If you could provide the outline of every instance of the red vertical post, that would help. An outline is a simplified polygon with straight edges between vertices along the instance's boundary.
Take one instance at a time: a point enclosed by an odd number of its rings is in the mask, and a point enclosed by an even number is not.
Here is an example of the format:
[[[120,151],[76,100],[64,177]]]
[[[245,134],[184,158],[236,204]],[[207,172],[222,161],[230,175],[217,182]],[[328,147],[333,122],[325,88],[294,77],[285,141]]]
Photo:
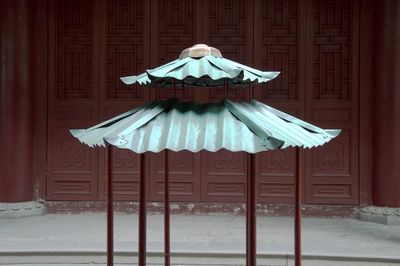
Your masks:
[[[295,243],[295,266],[301,266],[301,182],[301,175],[302,171],[301,166],[300,147],[296,147],[296,169],[295,192],[295,221],[294,225]]]
[[[32,201],[34,197],[33,175],[32,170],[34,166],[34,136],[35,128],[33,112],[35,90],[40,90],[44,88],[35,88],[35,80],[39,74],[34,65],[42,60],[35,55],[35,47],[40,45],[36,40],[37,23],[35,23],[39,5],[33,1],[22,0],[20,1],[1,1],[0,16],[0,62],[1,66],[0,77],[0,165],[1,172],[0,179],[0,202],[11,203]]]
[[[373,56],[372,71],[374,72],[373,79],[373,115],[372,119],[373,158],[372,163],[373,181],[372,183],[373,193],[372,197],[373,201],[371,204],[384,207],[400,207],[400,180],[399,176],[400,168],[400,101],[400,77],[399,73],[400,65],[400,23],[399,19],[400,15],[400,1],[381,0],[383,1],[375,1],[374,9],[373,48]]]
[[[228,87],[227,80],[225,77],[224,82],[224,99],[227,99],[228,97],[227,92],[228,88],[227,85]]]
[[[247,197],[246,206],[247,204],[246,213],[246,266],[256,266],[256,209],[255,186],[255,175],[254,154],[249,154],[248,157],[247,185]]]
[[[169,188],[169,173],[168,156],[168,152],[169,151],[165,150],[165,158],[164,171],[165,177],[164,186],[164,249],[165,247],[164,254],[164,261],[165,261],[164,265],[169,266],[170,264],[170,219]]]
[[[146,223],[146,177],[145,172],[146,160],[145,153],[140,154],[140,180],[139,203],[139,243],[138,241],[139,247],[139,259],[138,257],[139,262],[139,266],[146,266],[146,230],[147,232]]]
[[[107,264],[108,266],[112,266],[113,264],[113,185],[112,176],[113,156],[112,158],[113,153],[112,146],[109,144],[106,145],[107,149]]]

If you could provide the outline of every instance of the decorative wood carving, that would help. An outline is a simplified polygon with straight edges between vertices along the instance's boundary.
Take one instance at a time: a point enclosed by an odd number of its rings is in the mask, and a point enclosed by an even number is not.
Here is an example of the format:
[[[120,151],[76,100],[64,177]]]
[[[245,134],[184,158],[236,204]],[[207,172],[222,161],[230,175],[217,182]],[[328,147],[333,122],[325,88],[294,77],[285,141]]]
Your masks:
[[[210,46],[217,47],[222,53],[223,57],[243,63],[246,63],[250,56],[246,54],[246,48],[250,45],[252,45],[252,40],[246,39],[246,29],[248,24],[252,22],[250,17],[246,17],[246,2],[238,0],[225,0],[221,1],[215,0],[209,0],[207,13],[206,17],[208,22],[204,25],[207,25],[208,41]],[[242,101],[247,100],[249,93],[248,88],[240,88],[234,87],[227,90],[227,98]],[[218,88],[210,88],[208,91],[208,101],[217,101],[224,98],[224,87]]]
[[[164,64],[170,61],[177,59],[181,52],[185,49],[192,46],[196,43],[196,22],[199,18],[196,15],[196,0],[160,0],[158,7],[158,15],[156,31],[158,41],[157,45],[158,55],[153,54],[152,56],[158,56],[153,61],[158,65]],[[157,99],[165,99],[171,97],[176,97],[185,100],[193,100],[195,96],[195,91],[193,88],[187,87],[183,89],[180,83],[174,88],[162,88],[155,92]]]
[[[291,149],[285,149],[283,150],[269,151],[261,153],[257,158],[257,168],[259,184],[258,200],[259,202],[278,203],[289,203],[293,201],[295,168],[295,152]]]
[[[91,98],[93,95],[92,73],[93,55],[92,47],[93,39],[93,24],[92,1],[66,0],[57,2],[56,15],[56,34],[55,38],[56,44],[56,53],[55,58],[56,74],[56,97],[59,99],[84,98]]]
[[[337,1],[327,0],[313,0],[313,14],[314,22],[312,26],[314,38],[313,51],[313,93],[314,99],[326,99],[347,100],[351,98],[352,74],[352,17],[352,1],[341,0]]]
[[[262,90],[261,99],[271,99],[294,100],[298,99],[299,87],[299,56],[300,38],[299,34],[300,23],[299,0],[289,0],[281,1],[276,0],[272,1],[261,1],[261,17],[262,21],[261,28],[261,68],[267,70],[281,71],[281,74],[272,82],[261,86]]]
[[[174,201],[194,201],[192,202],[200,201],[200,154],[194,154],[188,151],[176,152],[168,151],[169,155],[169,160],[170,188],[171,200]],[[149,199],[156,201],[162,201],[164,192],[164,175],[165,151],[157,154],[151,153],[150,158]]]
[[[235,0],[225,0],[221,1],[215,0],[210,0],[209,5],[209,16],[210,46],[217,47],[221,50],[224,57],[241,62],[245,62],[245,31],[246,27],[245,14],[245,1]]]
[[[202,154],[202,174],[201,178],[202,188],[202,195],[201,197],[202,201],[211,202],[215,201],[220,202],[243,202],[245,197],[246,189],[247,158],[245,153],[241,152],[230,152],[226,150],[221,150],[214,153],[204,151]]]
[[[95,152],[89,148],[84,146],[75,139],[71,137],[66,129],[62,127],[63,128],[55,128],[52,134],[52,143],[51,147],[53,151],[52,157],[48,159],[47,198],[55,200],[91,200],[96,199],[97,191],[96,187],[97,179],[93,179],[93,176],[97,178],[97,167],[96,163],[97,157]]]
[[[195,44],[195,33],[196,35],[195,26],[195,0],[190,0],[186,1],[180,0],[160,0],[159,3],[159,52],[159,58],[158,62],[162,64],[176,59],[183,50]]]
[[[343,130],[337,139],[321,147],[306,153],[306,172],[307,184],[305,193],[307,202],[323,204],[358,204],[358,119],[358,54],[354,49],[358,49],[359,7],[359,1],[333,0],[313,0],[308,19],[308,23],[310,31],[310,41],[307,45],[309,56],[307,86],[312,87],[312,92],[307,93],[306,108],[310,121],[325,128],[339,128]]]
[[[107,98],[126,98],[143,99],[144,89],[138,86],[127,86],[120,81],[119,77],[124,76],[132,75],[132,73],[139,73],[143,72],[145,68],[144,63],[144,49],[143,45],[144,17],[144,1],[108,0],[107,3],[107,63]]]
[[[49,73],[48,116],[47,172],[46,189],[46,200],[97,200],[97,151],[84,146],[71,136],[68,130],[74,127],[86,127],[93,124],[98,115],[96,103],[97,93],[94,89],[94,37],[94,2],[79,0],[49,0]]]

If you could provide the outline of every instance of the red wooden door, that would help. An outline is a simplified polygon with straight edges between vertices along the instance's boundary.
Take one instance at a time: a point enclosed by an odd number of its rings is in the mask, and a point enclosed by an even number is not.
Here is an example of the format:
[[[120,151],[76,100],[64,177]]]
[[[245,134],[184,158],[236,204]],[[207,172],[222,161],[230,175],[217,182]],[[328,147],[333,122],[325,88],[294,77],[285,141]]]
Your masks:
[[[334,204],[358,204],[358,98],[359,56],[358,52],[359,42],[358,38],[359,26],[359,2],[342,0],[334,1],[324,1],[314,0],[308,2],[307,15],[307,41],[306,48],[307,62],[306,85],[308,89],[306,95],[306,118],[311,122],[325,128],[341,128],[342,132],[338,138],[324,146],[313,150],[306,153],[306,202],[311,203]]]
[[[261,69],[282,71],[280,75],[273,81],[265,85],[257,85],[255,91],[255,98],[278,109],[304,119],[306,89],[305,84],[306,62],[305,53],[305,8],[304,1],[295,0],[281,1],[267,1],[257,0],[255,4],[255,34],[254,65]],[[264,152],[256,156],[258,179],[258,201],[272,203],[292,203],[294,199],[295,153],[292,149]]]
[[[71,128],[84,128],[145,102],[174,96],[174,89],[155,90],[136,86],[125,86],[119,80],[120,76],[138,73],[176,58],[182,50],[196,43],[205,43],[219,48],[225,57],[266,70],[278,70],[282,72],[277,79],[265,85],[254,86],[254,97],[284,111],[303,118],[323,127],[344,129],[339,138],[321,148],[304,152],[304,189],[306,203],[358,204],[358,156],[357,152],[358,118],[358,1],[332,0],[287,0],[283,1],[265,0],[230,1],[170,0],[134,1],[120,0],[116,1],[52,0],[49,5],[49,87],[47,200],[95,200],[103,198],[105,187],[105,157],[102,149],[89,149],[72,138],[67,130]],[[196,154],[185,152],[171,153],[170,160],[172,201],[243,202],[245,198],[247,165],[245,154],[222,151],[212,153],[204,151]],[[257,154],[258,202],[291,203],[293,199],[294,163],[296,158],[292,149]],[[127,150],[115,150],[114,164],[116,195],[119,200],[136,200],[139,157]],[[149,186],[149,200],[162,200],[164,154],[148,154]],[[175,95],[184,100],[217,101],[223,98],[223,88],[194,89],[188,87],[185,93],[178,88]],[[251,97],[251,88],[230,88],[227,95],[231,100],[244,101]]]
[[[193,45],[201,41],[200,21],[201,17],[198,6],[200,1],[191,0],[189,1],[180,1],[165,0],[161,1],[151,1],[152,6],[151,17],[151,23],[148,29],[151,33],[151,46],[149,46],[151,51],[151,67],[156,67],[160,65],[176,59],[182,50]],[[200,155],[185,151],[181,152],[169,152],[170,185],[171,201],[200,201]],[[149,180],[149,199],[153,201],[163,200],[164,176],[164,153],[155,154],[150,152],[149,169],[150,173]],[[200,98],[199,90],[191,88],[180,89],[168,88],[163,88],[158,91],[154,89],[151,90],[151,98],[159,100],[171,97],[177,97],[186,101],[196,100]]]
[[[149,13],[150,4],[146,1],[103,0],[97,1],[96,9],[99,19],[98,26],[99,30],[97,40],[99,44],[99,63],[98,70],[100,74],[99,99],[99,121],[105,120],[149,101],[149,94],[147,90],[137,86],[125,86],[118,77],[129,75],[133,73],[142,73],[149,64],[149,56],[150,52],[147,48],[150,41],[147,26],[150,21]],[[113,165],[114,181],[114,188],[117,200],[136,200],[138,193],[138,184],[140,167],[140,156],[128,150],[114,149],[114,161]],[[104,149],[99,149],[99,177],[100,181],[98,189],[101,196],[104,197],[106,186],[106,161]]]
[[[93,1],[49,1],[49,60],[48,129],[47,183],[46,196],[47,200],[96,200],[98,196],[97,190],[98,162],[98,155],[97,150],[88,148],[72,138],[67,129],[72,128],[84,128],[97,122],[99,118],[98,111],[98,71],[95,71],[95,67],[98,63],[99,57],[95,56],[94,33],[95,29]]]
[[[224,1],[210,0],[208,1],[203,1],[203,15],[204,21],[202,25],[205,42],[211,46],[216,47],[221,50],[224,57],[240,62],[251,65],[253,60],[252,51],[253,43],[252,32],[253,19],[251,1]],[[205,151],[201,152],[202,164],[202,174],[201,179],[202,187],[202,201],[209,202],[245,202],[247,163],[246,154],[242,152],[233,153],[224,150],[213,153]],[[227,97],[232,100],[239,101],[249,100],[250,92],[249,88],[238,88],[234,87],[227,90]],[[204,91],[203,101],[214,102],[219,101],[224,98],[224,92],[223,88],[209,88]]]

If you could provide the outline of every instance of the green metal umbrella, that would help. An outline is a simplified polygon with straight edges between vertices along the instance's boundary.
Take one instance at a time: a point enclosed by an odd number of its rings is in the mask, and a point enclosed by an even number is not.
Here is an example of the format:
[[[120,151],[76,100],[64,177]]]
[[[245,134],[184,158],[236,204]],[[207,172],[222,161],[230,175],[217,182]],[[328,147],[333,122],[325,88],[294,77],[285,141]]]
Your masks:
[[[339,134],[340,130],[325,130],[310,124],[255,100],[244,103],[236,103],[226,99],[216,103],[199,104],[192,102],[183,102],[172,98],[167,100],[151,102],[87,129],[71,130],[72,135],[90,147],[108,145],[108,205],[108,265],[112,265],[113,244],[112,193],[112,157],[111,146],[128,149],[141,154],[141,173],[139,209],[139,265],[145,265],[146,241],[145,201],[144,158],[143,153],[148,151],[157,152],[164,150],[180,151],[185,150],[196,152],[201,150],[216,151],[223,148],[232,151],[245,151],[249,153],[248,162],[249,167],[247,191],[247,200],[246,253],[247,265],[255,265],[256,257],[256,244],[255,181],[254,154],[263,151],[296,146],[297,161],[295,217],[295,265],[301,265],[300,192],[300,158],[299,147],[311,148],[325,144]],[[268,82],[277,76],[280,72],[263,72],[224,58],[218,49],[201,44],[184,50],[178,59],[137,76],[124,77],[120,79],[127,84],[154,85],[158,87],[169,86],[222,86],[233,85],[237,86]],[[169,197],[168,164],[165,163],[165,249],[165,265],[169,265]],[[166,152],[166,162],[168,159],[168,152]]]

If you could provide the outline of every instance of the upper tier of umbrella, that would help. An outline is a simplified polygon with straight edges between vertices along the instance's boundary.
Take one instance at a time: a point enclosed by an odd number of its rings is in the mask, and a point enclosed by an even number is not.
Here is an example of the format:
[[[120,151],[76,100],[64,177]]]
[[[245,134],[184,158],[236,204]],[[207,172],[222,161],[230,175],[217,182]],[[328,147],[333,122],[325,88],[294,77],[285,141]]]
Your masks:
[[[227,84],[242,85],[267,82],[278,76],[280,72],[264,72],[241,64],[222,57],[221,53],[216,49],[203,44],[199,44],[183,51],[178,59],[153,69],[151,69],[137,76],[122,77],[121,79],[124,83],[129,84],[152,85],[156,84],[161,86],[180,86],[184,85],[191,86],[223,86]]]
[[[152,102],[141,106],[88,129],[71,130],[72,134],[82,142],[90,146],[105,146],[105,141],[117,147],[129,149],[137,153],[142,153],[148,151],[157,152],[167,149],[175,151],[188,150],[196,153],[201,150],[216,151],[220,149],[226,149],[232,151],[244,151],[252,153],[295,146],[306,148],[310,148],[322,145],[338,135],[341,130],[324,130],[273,108],[255,100],[244,103],[238,103],[227,100],[216,103],[199,104],[192,102],[181,102],[175,98],[167,100]]]

